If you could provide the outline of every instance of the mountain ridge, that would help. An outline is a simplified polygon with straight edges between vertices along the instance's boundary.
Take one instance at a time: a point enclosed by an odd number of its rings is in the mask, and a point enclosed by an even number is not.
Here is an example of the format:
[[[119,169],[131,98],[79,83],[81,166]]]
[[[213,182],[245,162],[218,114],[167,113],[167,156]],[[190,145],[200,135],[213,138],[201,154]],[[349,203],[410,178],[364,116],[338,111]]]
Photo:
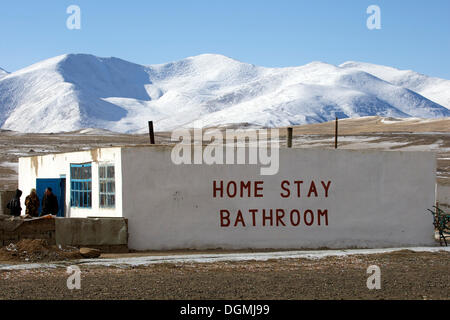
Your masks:
[[[450,108],[450,80],[432,77],[410,70],[403,70],[387,66],[371,64],[372,63],[349,61],[340,65],[340,67],[347,68],[353,68],[373,74],[379,78],[392,83],[392,84],[404,87],[416,92],[427,98],[440,104],[448,109]]]
[[[401,70],[386,72],[389,67],[353,62],[347,62],[339,66],[317,61],[302,66],[279,68],[269,68],[241,62],[225,56],[214,54],[205,54],[167,63],[154,65],[139,65],[116,57],[104,58],[86,54],[65,54],[36,63],[0,78],[0,128],[24,132],[48,132],[71,131],[87,128],[97,128],[126,133],[146,131],[147,120],[154,120],[157,130],[171,130],[182,127],[217,125],[237,123],[248,123],[266,127],[323,122],[339,117],[383,116],[404,117],[450,117],[448,108],[433,101],[433,81],[446,90],[446,80],[424,76],[415,76],[416,81],[422,82],[428,98],[410,88],[420,90],[418,82],[413,88],[411,76],[401,83]],[[437,90],[438,99],[445,100],[446,94]]]
[[[7,75],[8,74],[10,73],[8,72],[2,68],[0,66],[0,78],[1,78]]]

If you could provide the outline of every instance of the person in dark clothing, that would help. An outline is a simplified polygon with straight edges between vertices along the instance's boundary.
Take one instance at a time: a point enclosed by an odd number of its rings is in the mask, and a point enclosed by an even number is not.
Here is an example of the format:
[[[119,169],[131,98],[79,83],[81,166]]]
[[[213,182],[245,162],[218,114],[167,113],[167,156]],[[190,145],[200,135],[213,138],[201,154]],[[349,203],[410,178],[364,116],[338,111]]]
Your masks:
[[[46,215],[50,214],[53,215],[57,215],[58,211],[59,210],[57,197],[52,193],[52,189],[50,187],[48,188],[47,188],[44,194],[42,201],[42,211],[41,215]]]
[[[21,210],[22,210],[20,202],[20,198],[22,194],[22,191],[18,189],[17,188],[14,198],[8,202],[7,207],[9,210],[10,208],[10,214],[13,216],[20,216],[21,214]]]
[[[40,204],[40,202],[36,192],[36,189],[33,188],[28,196],[25,198],[26,214],[32,217],[38,217],[38,211]]]

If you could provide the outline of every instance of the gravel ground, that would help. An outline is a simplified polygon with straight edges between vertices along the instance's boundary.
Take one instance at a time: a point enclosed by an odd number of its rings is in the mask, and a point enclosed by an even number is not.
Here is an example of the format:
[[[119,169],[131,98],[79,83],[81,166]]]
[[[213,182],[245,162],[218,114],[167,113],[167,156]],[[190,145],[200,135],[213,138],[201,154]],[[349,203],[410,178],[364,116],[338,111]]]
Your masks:
[[[426,253],[419,253],[406,250],[392,253],[338,257],[330,257],[317,260],[298,259],[271,260],[263,262],[230,262],[190,264],[158,264],[145,267],[128,268],[81,266],[81,290],[68,290],[66,284],[68,276],[64,268],[50,269],[40,269],[0,272],[0,299],[170,299],[342,299],[450,299],[450,252]],[[367,269],[371,264],[381,267],[381,290],[367,290],[366,282],[368,277]]]

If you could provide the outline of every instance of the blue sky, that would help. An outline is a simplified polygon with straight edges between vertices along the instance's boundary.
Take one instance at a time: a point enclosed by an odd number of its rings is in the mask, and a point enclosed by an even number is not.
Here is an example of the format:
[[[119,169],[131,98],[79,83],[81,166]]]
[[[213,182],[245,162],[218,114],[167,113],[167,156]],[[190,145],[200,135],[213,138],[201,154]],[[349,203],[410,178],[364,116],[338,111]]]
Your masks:
[[[13,71],[47,58],[66,53],[89,53],[106,57],[113,56],[142,64],[154,64],[172,61],[204,53],[219,53],[241,61],[269,67],[295,66],[318,60],[334,64],[352,60],[388,65],[450,79],[450,0],[390,0],[386,1],[344,0],[279,0],[275,1],[261,0],[171,0],[159,1],[145,0],[111,1],[99,0],[43,1],[2,0],[0,4],[0,67]],[[381,9],[382,30],[367,30],[367,6],[377,4]],[[70,30],[66,28],[67,13],[66,8],[73,3],[81,8],[81,30]]]

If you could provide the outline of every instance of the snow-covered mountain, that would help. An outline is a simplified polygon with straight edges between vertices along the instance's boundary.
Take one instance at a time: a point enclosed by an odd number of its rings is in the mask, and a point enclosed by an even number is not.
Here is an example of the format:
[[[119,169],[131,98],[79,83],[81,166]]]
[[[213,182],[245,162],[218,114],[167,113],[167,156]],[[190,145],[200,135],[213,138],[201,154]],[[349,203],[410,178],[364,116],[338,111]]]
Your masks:
[[[0,78],[1,78],[7,75],[8,73],[8,72],[1,68],[0,69]]]
[[[340,65],[340,67],[367,72],[379,78],[392,83],[393,84],[404,87],[416,92],[429,99],[450,109],[450,80],[447,80],[428,76],[409,70],[401,70],[391,67],[359,62],[347,62]]]
[[[246,123],[272,127],[277,126],[328,121],[335,118],[368,116],[375,115],[399,117],[420,117],[425,118],[450,116],[450,110],[434,101],[432,96],[427,98],[415,91],[420,86],[404,85],[399,76],[389,80],[386,72],[380,71],[378,76],[365,70],[367,64],[346,63],[340,67],[320,62],[314,62],[300,67],[278,68],[266,68],[244,63],[219,55],[205,54],[166,64],[143,66],[115,58],[103,58],[82,54],[69,54],[46,60],[7,75],[0,79],[0,128],[26,132],[52,132],[77,130],[83,128],[100,128],[122,132],[138,132],[147,130],[147,120],[153,120],[157,130],[170,130],[178,127],[207,126]],[[423,86],[432,93],[433,85],[426,76]],[[445,96],[445,92],[439,93],[439,86],[435,95]]]

